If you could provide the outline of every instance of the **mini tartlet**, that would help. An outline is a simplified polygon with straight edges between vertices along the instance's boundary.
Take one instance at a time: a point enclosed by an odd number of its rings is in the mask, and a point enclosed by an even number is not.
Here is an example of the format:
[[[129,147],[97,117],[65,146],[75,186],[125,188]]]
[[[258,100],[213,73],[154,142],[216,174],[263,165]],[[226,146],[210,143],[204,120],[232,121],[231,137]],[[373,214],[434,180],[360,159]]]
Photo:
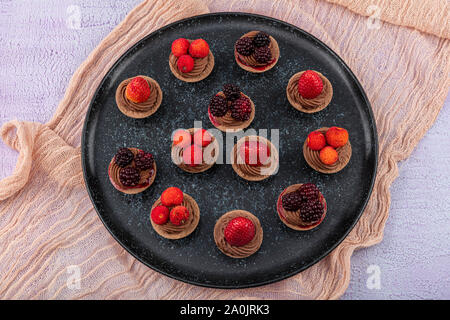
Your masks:
[[[162,102],[163,94],[161,89],[156,80],[146,76],[141,75],[136,77],[123,80],[119,85],[116,91],[116,102],[119,110],[125,115],[129,117],[139,119],[148,117],[156,112],[159,108]],[[142,97],[145,91],[147,93],[142,100],[136,100],[134,101],[129,98],[127,94],[127,88],[129,89],[130,84],[133,85],[136,80],[140,80],[143,79],[142,83],[137,83],[133,89],[133,93],[138,94]]]
[[[190,173],[200,173],[205,171],[212,167],[216,162],[219,155],[219,145],[214,136],[204,129],[198,128],[191,128],[189,129],[180,129],[175,132],[172,141],[171,153],[172,161],[181,169]],[[186,153],[191,154],[187,157]]]
[[[295,184],[288,187],[281,193],[277,201],[277,212],[280,219],[285,225],[292,229],[299,231],[303,231],[310,230],[318,226],[325,218],[327,210],[327,204],[325,198],[316,186],[310,182],[306,184]]]
[[[271,36],[264,32],[258,31],[250,31],[237,40],[234,47],[234,54],[236,63],[244,70],[254,73],[261,73],[272,69],[276,64],[280,55],[279,47],[277,41]]]
[[[264,137],[258,136],[247,136],[240,139],[233,148],[231,155],[232,166],[235,172],[242,178],[249,181],[260,181],[268,178],[277,172],[279,163],[279,158],[278,151],[272,143]]]
[[[151,209],[150,220],[155,231],[161,236],[167,239],[175,240],[187,237],[197,228],[200,218],[200,210],[195,200],[189,195],[183,192],[178,188],[174,187],[170,187],[163,192],[160,197],[156,200]]]
[[[246,95],[240,91],[238,86],[231,84],[225,84],[223,91],[218,92],[215,96],[212,97],[208,106],[208,115],[211,122],[216,128],[224,132],[234,132],[242,130],[248,127],[255,117],[255,106],[252,100]]]
[[[331,83],[322,73],[311,70],[307,70],[296,73],[289,80],[286,90],[287,98],[290,104],[296,109],[305,113],[313,113],[321,111],[328,106],[331,101],[333,94],[333,88]],[[299,92],[302,91],[303,95]]]
[[[214,228],[214,240],[219,250],[226,255],[232,258],[246,258],[258,251],[262,243],[263,237],[263,231],[259,219],[248,211],[242,210],[233,210],[220,217],[217,221]]]
[[[157,170],[156,163],[152,155],[137,148],[121,148],[116,154],[111,161],[108,168],[108,175],[112,184],[117,190],[127,194],[137,194],[142,192],[151,186],[155,179]]]
[[[197,82],[204,79],[210,75],[214,67],[215,62],[213,53],[211,51],[206,41],[202,39],[192,40],[182,38],[178,38],[172,44],[172,49],[169,58],[169,63],[170,69],[174,76],[180,80],[187,82]]]
[[[322,147],[314,148],[320,150],[313,150],[308,144],[308,140],[312,140],[310,136],[306,139],[303,145],[303,155],[305,160],[311,168],[319,172],[327,174],[331,174],[339,172],[345,167],[346,167],[350,160],[352,155],[352,148],[345,129],[334,127],[331,128],[323,127],[313,132],[321,133],[324,137],[328,134],[328,138],[325,138],[325,143]],[[332,145],[329,144],[330,136],[329,130],[335,128],[340,130],[344,130],[347,135],[343,145],[336,144]],[[334,163],[324,163],[323,158],[330,157],[326,154],[322,154],[326,151],[332,154],[336,152],[336,158]],[[309,142],[311,145],[312,141]],[[323,149],[327,148],[327,150]]]

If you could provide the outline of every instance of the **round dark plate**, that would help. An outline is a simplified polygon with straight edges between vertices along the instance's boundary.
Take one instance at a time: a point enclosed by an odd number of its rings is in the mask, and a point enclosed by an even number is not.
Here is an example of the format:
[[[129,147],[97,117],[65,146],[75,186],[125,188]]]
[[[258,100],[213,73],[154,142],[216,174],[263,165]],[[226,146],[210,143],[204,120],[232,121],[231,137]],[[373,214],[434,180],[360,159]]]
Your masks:
[[[82,144],[82,158],[85,181],[91,199],[103,223],[117,241],[134,256],[149,267],[175,279],[198,285],[221,288],[238,288],[262,285],[283,279],[304,270],[324,257],[344,239],[358,220],[369,198],[376,174],[378,147],[375,123],[369,102],[359,82],[342,60],[324,44],[311,35],[285,22],[262,16],[240,13],[217,13],[199,16],[173,23],[154,32],[135,45],[115,63],[98,88],[86,116]],[[235,83],[255,102],[256,116],[250,128],[268,130],[269,140],[271,129],[279,129],[280,149],[280,167],[277,174],[262,182],[249,182],[242,179],[234,172],[230,164],[216,165],[204,173],[189,175],[171,162],[171,133],[176,129],[194,127],[194,120],[201,121],[204,128],[214,128],[208,118],[207,107],[210,99],[226,83]],[[197,200],[201,213],[200,225],[189,237],[174,241],[161,238],[153,229],[149,219],[150,207],[168,186],[177,186]],[[290,184],[312,182],[318,185],[327,200],[328,213],[321,225],[310,231],[300,232],[289,229],[277,217],[276,206],[278,195]],[[244,259],[231,259],[217,249],[213,236],[215,222],[222,214],[235,209],[248,210],[258,217],[264,230],[264,238],[261,248],[256,254]],[[309,132],[321,127],[334,125],[344,127],[349,131],[353,154],[348,166],[337,174],[327,175],[316,172],[307,165],[302,155],[302,145]],[[154,184],[142,194],[126,195],[116,190],[109,181],[107,171],[109,162],[118,148],[124,146],[141,148],[155,154],[158,170]],[[168,59],[172,40],[181,37],[206,39],[215,57],[215,68],[209,77],[199,83],[185,83],[175,78],[169,68]],[[137,120],[124,116],[115,105],[115,90],[121,81],[140,74],[147,75],[157,80],[163,91],[163,101],[159,110],[147,119]],[[289,105],[285,92],[290,76],[304,69],[314,69],[324,74],[333,83],[334,95],[330,105],[324,110],[315,114],[306,114],[298,111]],[[278,64],[271,70],[262,74],[252,74],[241,69],[234,61],[233,48],[235,41],[243,34],[252,30],[262,30],[272,35],[278,42],[281,54]]]

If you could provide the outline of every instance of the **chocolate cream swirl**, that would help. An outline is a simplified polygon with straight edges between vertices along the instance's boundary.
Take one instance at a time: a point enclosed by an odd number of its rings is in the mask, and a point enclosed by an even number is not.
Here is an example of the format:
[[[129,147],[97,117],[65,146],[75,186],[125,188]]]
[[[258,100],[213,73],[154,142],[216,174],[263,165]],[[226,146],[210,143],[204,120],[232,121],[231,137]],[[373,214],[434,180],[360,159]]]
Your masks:
[[[300,78],[304,71],[303,71],[293,75],[289,81],[286,91],[287,93],[288,99],[292,105],[296,108],[301,111],[308,112],[316,112],[321,110],[325,108],[330,102],[332,98],[333,93],[333,89],[331,84],[329,80],[320,73],[316,71],[322,80],[323,84],[323,88],[321,93],[315,98],[309,99],[302,97],[298,91],[298,82]]]
[[[246,56],[239,54],[236,50],[236,53],[240,61],[244,64],[251,67],[263,67],[267,65],[272,63],[277,57],[279,53],[277,47],[273,44],[275,44],[275,39],[271,36],[269,36],[271,41],[270,42],[269,46],[268,46],[271,52],[271,61],[268,63],[260,63],[255,59],[254,54],[248,55],[250,56]],[[241,38],[246,37],[254,39],[253,38],[260,32],[258,31],[250,31],[242,36]]]
[[[189,212],[189,217],[187,221],[183,224],[178,226],[171,223],[170,220],[166,223],[161,225],[155,224],[152,220],[152,225],[156,232],[163,237],[170,239],[180,239],[185,237],[192,233],[196,228],[199,222],[200,216],[200,211],[198,206],[195,200],[190,196],[184,193],[183,194],[183,201],[180,205],[186,207]],[[155,207],[163,205],[160,198],[152,205],[152,211]],[[169,206],[169,210],[173,209]]]
[[[350,160],[352,154],[352,150],[351,145],[349,141],[343,146],[336,149],[338,156],[338,160],[333,164],[329,165],[323,163],[320,159],[320,151],[313,150],[308,147],[306,139],[303,146],[303,154],[306,161],[311,167],[317,171],[328,174],[335,173],[343,169],[347,165]],[[317,130],[325,135],[326,131],[330,128],[324,127]]]
[[[263,238],[263,231],[259,219],[255,216],[249,212],[242,210],[235,210],[227,213],[220,217],[216,223],[214,230],[214,237],[217,247],[225,254],[233,258],[244,258],[249,256],[255,253],[260,248]],[[224,233],[226,227],[231,220],[238,217],[243,217],[248,219],[252,221],[255,227],[255,234],[253,238],[250,242],[243,246],[233,246],[228,243],[225,238]]]
[[[159,85],[157,84],[155,80],[145,76],[138,76],[145,79],[149,85],[150,89],[150,96],[145,102],[139,103],[134,102],[130,100],[126,97],[126,91],[127,85],[131,82],[132,78],[127,79],[121,82],[118,87],[116,93],[116,101],[119,107],[123,112],[138,113],[148,113],[154,109],[157,109],[161,103],[162,97]]]

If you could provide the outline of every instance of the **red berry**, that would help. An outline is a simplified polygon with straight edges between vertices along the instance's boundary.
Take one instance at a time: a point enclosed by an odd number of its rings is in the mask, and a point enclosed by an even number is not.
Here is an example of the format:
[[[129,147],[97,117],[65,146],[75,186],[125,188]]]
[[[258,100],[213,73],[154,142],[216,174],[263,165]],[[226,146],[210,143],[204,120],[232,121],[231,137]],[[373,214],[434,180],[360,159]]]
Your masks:
[[[187,208],[183,206],[175,206],[170,212],[170,222],[173,224],[178,226],[184,224],[188,219],[190,214]]]
[[[172,139],[174,144],[175,145],[181,148],[184,148],[192,144],[192,138],[191,134],[187,131],[182,129],[178,129],[174,134]]]
[[[183,55],[179,57],[177,63],[178,70],[183,73],[187,73],[193,70],[194,66],[194,59],[189,55]]]
[[[206,130],[204,129],[198,129],[194,134],[193,143],[201,147],[205,147],[209,145],[212,141],[212,137],[210,133]]]
[[[172,42],[171,51],[173,55],[177,57],[182,57],[180,56],[185,55],[189,52],[188,51],[190,44],[188,40],[184,38],[181,38],[177,39]]]
[[[164,224],[168,221],[169,217],[169,210],[167,207],[163,206],[156,206],[151,212],[151,218],[154,223],[160,225]]]
[[[349,139],[349,135],[347,130],[342,128],[336,127],[332,127],[327,130],[326,135],[326,140],[329,145],[335,148],[338,148],[343,146],[347,143]]]
[[[247,244],[254,238],[256,230],[255,226],[252,221],[246,218],[242,217],[238,217],[231,220],[227,225],[224,231],[224,235],[226,240],[230,245],[235,246],[242,246]]]
[[[179,188],[175,187],[168,187],[161,195],[161,201],[163,205],[169,207],[179,205],[183,202],[183,197],[184,199],[183,193]]]
[[[320,150],[325,147],[326,143],[325,135],[318,131],[314,131],[310,133],[307,138],[307,144],[310,149],[313,150],[317,151]]]
[[[338,161],[339,157],[338,153],[337,152],[334,148],[330,146],[326,146],[320,151],[319,156],[321,162],[327,165],[331,165]]]
[[[150,87],[148,83],[144,78],[140,77],[134,77],[128,84],[126,88],[126,92],[125,92],[127,99],[133,102],[137,103],[141,103],[147,101],[150,96],[151,92]]]
[[[306,70],[300,77],[298,83],[298,91],[301,96],[307,99],[312,99],[318,96],[322,92],[323,88],[323,83],[320,77],[315,71],[311,70]]]
[[[266,163],[270,159],[271,151],[269,147],[263,142],[255,141],[246,141],[240,145],[240,157],[244,160],[247,165],[254,166],[260,166]]]
[[[206,57],[209,53],[209,46],[207,42],[205,40],[201,39],[197,39],[192,42],[189,47],[189,53],[192,57],[197,58],[202,58]]]
[[[202,164],[203,160],[203,152],[202,148],[195,144],[194,144],[184,149],[183,154],[183,162],[187,165],[193,167]]]

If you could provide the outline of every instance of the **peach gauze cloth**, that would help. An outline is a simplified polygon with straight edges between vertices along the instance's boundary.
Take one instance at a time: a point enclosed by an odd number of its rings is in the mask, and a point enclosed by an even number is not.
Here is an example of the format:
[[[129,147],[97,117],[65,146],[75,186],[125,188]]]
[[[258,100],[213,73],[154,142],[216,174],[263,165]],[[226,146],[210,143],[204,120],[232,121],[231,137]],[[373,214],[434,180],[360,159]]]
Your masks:
[[[105,38],[73,75],[64,97],[51,121],[46,124],[11,121],[3,126],[1,133],[4,142],[19,152],[17,167],[11,176],[0,181],[0,298],[39,299],[246,299],[259,298],[284,299],[321,299],[338,298],[347,288],[350,275],[350,257],[355,249],[370,246],[381,241],[390,203],[389,187],[398,174],[397,162],[406,159],[434,121],[444,102],[449,86],[449,22],[447,1],[397,0],[374,1],[320,0],[241,1],[158,0],[144,2],[131,11],[124,21]],[[171,22],[194,15],[220,11],[240,11],[262,14],[289,22],[311,33],[326,43],[345,60],[361,82],[373,107],[379,134],[380,152],[378,174],[372,196],[360,221],[344,241],[329,255],[314,266],[291,278],[269,285],[245,290],[221,290],[198,287],[168,278],[144,266],[124,250],[106,230],[94,210],[83,183],[80,155],[80,138],[85,114],[94,92],[107,71],[128,48],[151,32]],[[82,282],[70,286],[71,266],[78,266]]]

